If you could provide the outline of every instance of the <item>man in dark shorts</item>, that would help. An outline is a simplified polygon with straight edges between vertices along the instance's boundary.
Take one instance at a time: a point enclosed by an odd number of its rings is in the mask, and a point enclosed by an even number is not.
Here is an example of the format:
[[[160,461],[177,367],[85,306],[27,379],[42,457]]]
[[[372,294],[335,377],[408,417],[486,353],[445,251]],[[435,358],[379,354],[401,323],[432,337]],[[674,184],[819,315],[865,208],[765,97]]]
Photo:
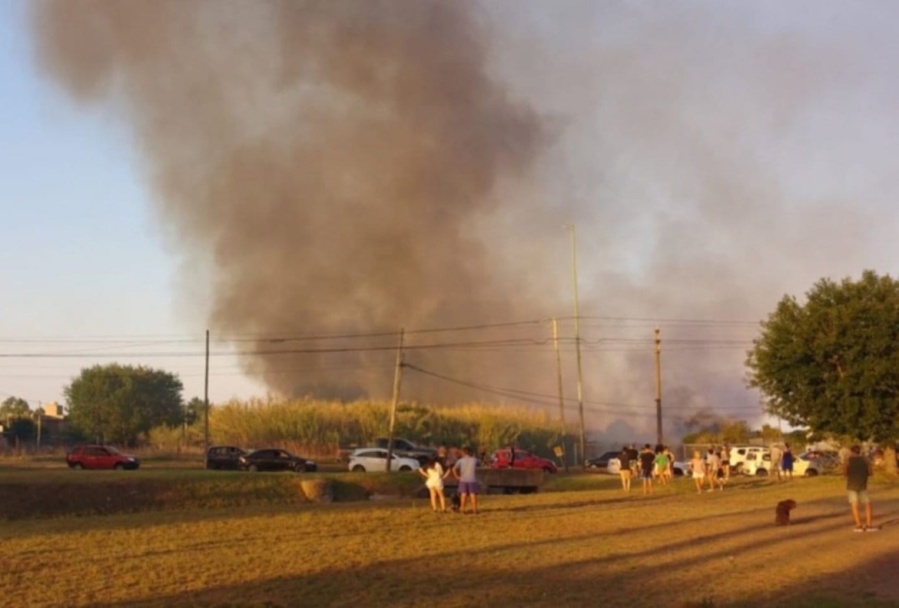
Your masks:
[[[868,496],[867,487],[868,479],[872,473],[871,462],[860,454],[860,446],[851,446],[850,454],[843,467],[843,473],[847,480],[847,492],[855,525],[854,532],[877,531],[879,529],[872,526],[872,507]],[[866,524],[862,526],[858,506],[861,502],[865,507]]]
[[[470,498],[471,506],[471,511],[474,515],[478,513],[478,505],[477,501],[478,489],[478,485],[476,473],[478,463],[471,448],[465,446],[462,450],[462,457],[455,462],[452,470],[454,475],[458,480],[458,492],[460,496],[460,505],[459,512],[464,514],[467,500]]]
[[[643,449],[640,454],[641,475],[643,482],[643,494],[652,494],[652,479],[654,467],[655,455],[650,445],[651,444],[645,444]]]

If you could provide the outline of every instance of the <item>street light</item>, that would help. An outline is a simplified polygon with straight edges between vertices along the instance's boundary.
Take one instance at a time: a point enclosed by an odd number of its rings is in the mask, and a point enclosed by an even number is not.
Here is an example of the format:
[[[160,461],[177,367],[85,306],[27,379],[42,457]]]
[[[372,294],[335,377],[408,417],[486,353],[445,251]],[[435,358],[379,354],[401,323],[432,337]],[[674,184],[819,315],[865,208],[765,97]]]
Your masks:
[[[576,233],[574,224],[567,224],[563,227],[570,232],[574,305],[575,342],[576,348],[577,374],[577,394],[579,414],[580,432],[580,441],[581,461],[582,467],[586,468],[586,442],[583,400],[582,363],[579,328],[579,309],[576,243]]]

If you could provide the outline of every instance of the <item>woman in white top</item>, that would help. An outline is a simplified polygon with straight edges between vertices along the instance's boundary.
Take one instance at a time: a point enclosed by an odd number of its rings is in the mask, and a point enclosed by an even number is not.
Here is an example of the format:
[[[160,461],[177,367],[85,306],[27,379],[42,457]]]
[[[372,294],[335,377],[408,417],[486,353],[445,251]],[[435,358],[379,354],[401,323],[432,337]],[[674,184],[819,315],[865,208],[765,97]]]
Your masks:
[[[437,505],[438,497],[440,505],[440,511],[446,512],[444,486],[443,480],[445,473],[438,459],[436,457],[429,460],[425,466],[419,469],[419,473],[426,479],[425,484],[429,491],[432,510],[436,512],[438,510]]]

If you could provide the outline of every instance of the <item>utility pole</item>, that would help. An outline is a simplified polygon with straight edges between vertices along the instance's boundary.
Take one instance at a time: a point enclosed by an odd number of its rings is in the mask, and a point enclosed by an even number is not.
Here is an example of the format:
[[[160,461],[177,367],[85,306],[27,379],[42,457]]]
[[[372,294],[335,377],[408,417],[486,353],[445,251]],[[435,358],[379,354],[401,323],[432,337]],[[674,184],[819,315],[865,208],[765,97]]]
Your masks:
[[[209,447],[209,400],[208,396],[209,378],[209,355],[210,333],[208,329],[206,330],[205,351],[205,367],[204,390],[204,455]]]
[[[391,472],[395,423],[400,393],[402,376],[404,328],[401,328],[397,353],[395,373],[393,388],[393,395],[390,415],[388,435],[387,459],[386,472]]]
[[[655,376],[656,396],[655,401],[656,405],[657,439],[657,444],[662,446],[663,442],[662,417],[661,398],[661,347],[660,328],[656,327],[655,332]]]
[[[573,284],[575,336],[577,371],[577,394],[579,414],[580,432],[580,456],[582,468],[586,469],[586,441],[583,398],[582,363],[579,324],[579,309],[576,240],[575,227],[572,223],[564,226],[570,233]]]
[[[558,335],[558,323],[556,318],[552,318],[553,336],[553,341],[556,359],[560,420],[560,425],[562,448],[562,461],[566,472],[568,472],[568,466],[565,415],[564,409],[563,380]]]
[[[36,446],[39,453],[41,447],[42,433],[42,413],[43,409],[42,404],[39,400],[38,404],[38,408],[36,412],[37,420],[37,433]]]

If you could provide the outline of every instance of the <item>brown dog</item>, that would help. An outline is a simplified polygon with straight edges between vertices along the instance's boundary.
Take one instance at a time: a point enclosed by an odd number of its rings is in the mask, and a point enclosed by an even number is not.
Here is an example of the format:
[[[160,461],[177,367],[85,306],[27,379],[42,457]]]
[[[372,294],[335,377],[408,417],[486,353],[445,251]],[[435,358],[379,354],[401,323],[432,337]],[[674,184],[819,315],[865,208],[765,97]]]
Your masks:
[[[796,501],[789,499],[778,503],[776,507],[775,525],[781,526],[790,524],[790,512],[797,507]]]

